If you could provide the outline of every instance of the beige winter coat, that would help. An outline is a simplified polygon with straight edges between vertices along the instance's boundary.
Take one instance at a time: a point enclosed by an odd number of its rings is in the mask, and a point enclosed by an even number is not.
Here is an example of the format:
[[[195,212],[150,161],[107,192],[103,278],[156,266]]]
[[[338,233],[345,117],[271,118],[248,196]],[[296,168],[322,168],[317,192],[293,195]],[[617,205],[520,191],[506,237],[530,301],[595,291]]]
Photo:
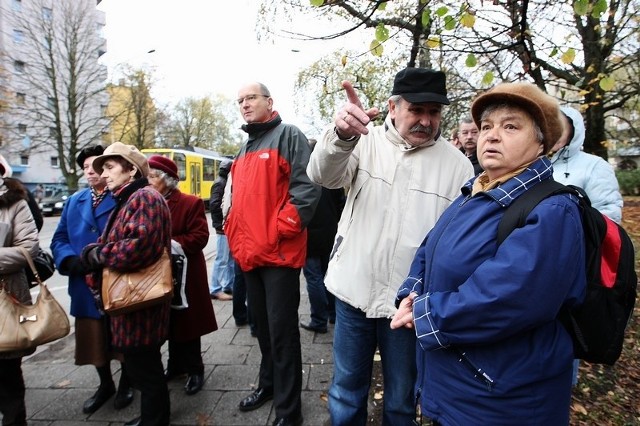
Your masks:
[[[28,303],[32,301],[26,276],[24,270],[27,265],[27,261],[18,247],[23,247],[27,249],[33,258],[37,253],[39,248],[38,239],[38,232],[34,220],[27,203],[24,198],[25,190],[18,181],[6,182],[0,177],[0,283],[17,299],[23,303]],[[12,358],[24,355],[24,353],[2,353],[0,357],[5,358]]]
[[[406,277],[417,248],[443,212],[458,195],[463,184],[473,176],[473,168],[469,160],[442,137],[429,145],[416,148],[408,146],[387,116],[385,126],[369,127],[369,134],[361,137],[358,143],[339,141],[334,129],[328,129],[315,147],[306,170],[311,180],[328,188],[350,187],[345,207],[339,223],[331,259],[325,281],[327,289],[341,300],[365,312],[368,318],[391,318],[396,310],[394,303],[397,290]]]

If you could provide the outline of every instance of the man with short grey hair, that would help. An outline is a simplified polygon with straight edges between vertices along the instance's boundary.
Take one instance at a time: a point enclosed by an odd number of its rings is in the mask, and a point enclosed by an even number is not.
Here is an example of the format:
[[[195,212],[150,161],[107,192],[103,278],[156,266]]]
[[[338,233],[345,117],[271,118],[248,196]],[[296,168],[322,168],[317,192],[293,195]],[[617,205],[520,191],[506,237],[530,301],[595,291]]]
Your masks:
[[[274,399],[275,418],[274,426],[297,426],[302,424],[301,399],[302,371],[300,332],[298,326],[298,312],[300,297],[300,271],[305,262],[307,239],[306,227],[313,215],[322,189],[311,182],[305,172],[310,150],[306,137],[297,127],[284,123],[273,107],[273,101],[267,88],[262,83],[250,83],[239,89],[237,101],[246,124],[241,127],[249,137],[234,160],[230,174],[230,208],[224,228],[233,257],[242,269],[246,285],[248,306],[256,331],[262,357],[257,389],[239,403],[239,410],[246,411],[257,409],[269,400]]]
[[[477,146],[479,134],[479,130],[473,119],[469,116],[465,116],[460,121],[458,129],[458,134],[459,140],[462,146],[461,150],[469,160],[473,166],[475,175],[477,175],[483,171],[482,167],[479,163],[477,155]]]
[[[312,180],[328,188],[350,187],[334,244],[325,283],[328,290],[336,296],[336,323],[334,333],[334,372],[329,394],[329,407],[332,425],[364,425],[367,421],[367,400],[375,350],[379,347],[384,373],[384,400],[383,423],[391,425],[411,425],[415,419],[415,397],[413,393],[416,376],[415,354],[416,342],[414,333],[407,329],[390,330],[390,320],[396,312],[394,303],[397,290],[408,272],[412,260],[425,235],[459,192],[460,188],[473,174],[471,165],[457,149],[441,136],[440,124],[443,105],[449,105],[444,73],[428,69],[406,68],[397,73],[388,103],[389,111],[383,126],[370,126],[370,121],[378,115],[378,109],[364,109],[351,83],[343,82],[348,101],[335,115],[333,126],[326,130],[312,153],[306,172]]]

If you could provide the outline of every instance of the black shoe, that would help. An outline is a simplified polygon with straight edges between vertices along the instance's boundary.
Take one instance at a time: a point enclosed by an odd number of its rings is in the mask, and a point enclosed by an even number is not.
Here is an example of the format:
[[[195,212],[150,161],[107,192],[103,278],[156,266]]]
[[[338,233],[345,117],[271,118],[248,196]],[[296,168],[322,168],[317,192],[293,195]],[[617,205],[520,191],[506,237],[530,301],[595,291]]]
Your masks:
[[[274,426],[299,426],[303,424],[303,419],[302,415],[298,415],[297,417],[292,416],[290,417],[277,417],[272,424]]]
[[[124,426],[140,426],[142,425],[142,421],[141,417],[137,417],[125,423]]]
[[[273,392],[269,391],[264,388],[257,388],[253,393],[242,400],[239,404],[239,411],[249,411],[254,410],[260,407],[273,398]]]
[[[94,413],[96,411],[116,392],[115,386],[111,385],[110,387],[99,387],[95,394],[84,402],[83,407],[83,413],[88,414]]]
[[[119,387],[114,399],[114,407],[116,410],[120,410],[130,405],[134,398],[134,393],[133,388],[128,386],[123,389]]]
[[[202,389],[204,381],[204,374],[194,374],[189,376],[184,388],[187,395],[194,395]]]
[[[328,331],[327,327],[321,327],[311,326],[310,324],[304,323],[300,323],[300,327],[304,329],[318,333],[323,334],[327,333]]]
[[[247,325],[248,323],[248,321],[246,320],[235,320],[235,324],[237,327],[241,327]]]

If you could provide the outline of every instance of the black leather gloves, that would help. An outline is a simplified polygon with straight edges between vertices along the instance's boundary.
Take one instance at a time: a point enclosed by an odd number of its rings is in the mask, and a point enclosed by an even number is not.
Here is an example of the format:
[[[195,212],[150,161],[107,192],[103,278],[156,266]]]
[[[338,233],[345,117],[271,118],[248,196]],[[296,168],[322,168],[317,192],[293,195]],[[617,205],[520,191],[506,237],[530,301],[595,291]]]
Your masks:
[[[88,244],[83,250],[81,256],[81,262],[83,267],[90,272],[98,270],[102,268],[103,264],[100,258],[99,254],[101,246],[98,244]]]
[[[59,272],[63,275],[85,275],[91,271],[84,267],[79,256],[69,256],[63,260],[60,266]]]

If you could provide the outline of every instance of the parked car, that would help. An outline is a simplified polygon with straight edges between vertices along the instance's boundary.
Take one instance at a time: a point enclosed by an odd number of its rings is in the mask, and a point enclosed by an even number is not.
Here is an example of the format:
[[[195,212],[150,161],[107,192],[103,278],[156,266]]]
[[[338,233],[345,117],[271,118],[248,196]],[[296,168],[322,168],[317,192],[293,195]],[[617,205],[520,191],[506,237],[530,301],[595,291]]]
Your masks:
[[[70,195],[69,191],[59,191],[48,197],[43,198],[39,205],[40,210],[44,216],[48,216],[57,215],[61,214],[65,204]]]

